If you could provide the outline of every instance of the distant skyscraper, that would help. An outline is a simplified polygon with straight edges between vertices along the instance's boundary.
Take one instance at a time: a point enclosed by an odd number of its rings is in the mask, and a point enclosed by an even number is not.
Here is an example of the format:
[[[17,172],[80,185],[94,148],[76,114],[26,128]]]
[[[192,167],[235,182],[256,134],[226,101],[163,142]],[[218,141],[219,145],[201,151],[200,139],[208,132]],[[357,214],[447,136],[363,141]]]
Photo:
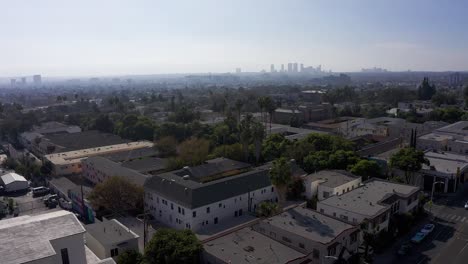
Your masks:
[[[300,66],[300,72],[304,72],[304,64],[301,63]]]
[[[271,64],[270,67],[270,72],[273,73],[275,72],[275,68],[274,64]]]
[[[294,63],[293,66],[293,72],[297,73],[298,71],[298,63]]]
[[[240,74],[241,72],[241,68],[236,68],[236,74]]]
[[[41,85],[42,79],[41,80],[41,75],[34,75],[33,78],[33,83],[36,85]]]
[[[288,73],[291,73],[293,69],[293,65],[292,67],[293,64],[292,63],[288,63]]]
[[[281,64],[281,72],[284,72],[285,71],[284,64]]]
[[[26,77],[22,77],[21,79],[21,83],[22,85],[26,85],[27,81],[26,82]]]
[[[12,87],[16,86],[16,79],[10,79],[10,83]]]

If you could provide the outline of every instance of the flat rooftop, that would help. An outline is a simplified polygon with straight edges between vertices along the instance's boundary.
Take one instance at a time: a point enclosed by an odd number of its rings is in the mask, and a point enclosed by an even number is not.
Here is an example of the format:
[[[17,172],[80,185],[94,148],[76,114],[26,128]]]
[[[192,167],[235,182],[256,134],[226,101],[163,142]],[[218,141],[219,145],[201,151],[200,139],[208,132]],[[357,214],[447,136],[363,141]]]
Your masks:
[[[391,182],[373,178],[362,186],[341,195],[333,196],[319,202],[319,203],[349,211],[362,215],[372,217],[384,211],[388,206],[382,203],[382,202],[393,195],[397,195],[403,197],[407,197],[419,191],[418,187],[402,184],[393,183]]]
[[[125,143],[130,142],[129,140],[122,139],[121,137],[113,134],[98,132],[100,131],[91,130],[87,131],[75,133],[69,133],[49,134],[44,136],[42,140],[47,140],[55,145],[59,146],[61,152],[73,151],[76,150],[100,147]]]
[[[115,219],[110,220],[105,220],[102,222],[97,222],[86,226],[87,233],[97,240],[100,244],[105,245],[112,245],[117,244],[124,243],[130,240],[137,239],[140,237],[132,231],[121,223]]]
[[[167,168],[168,164],[168,160],[166,159],[154,157],[141,157],[143,158],[139,158],[124,162],[121,163],[122,166],[130,169],[135,170],[141,173],[146,173],[155,171],[155,172],[163,170]]]
[[[419,139],[426,140],[438,141],[440,142],[453,139],[453,136],[449,135],[434,133],[430,133],[419,137]]]
[[[206,252],[222,260],[226,263],[247,264],[257,263],[280,264],[288,263],[289,261],[306,256],[299,252],[253,230],[249,227],[247,227],[208,242],[203,245]]]
[[[104,146],[92,148],[83,149],[72,151],[57,153],[46,155],[44,157],[51,162],[56,165],[62,165],[73,164],[78,162],[89,157],[101,155],[107,155],[119,152],[125,151],[136,150],[136,149],[152,147],[154,143],[147,141],[138,141],[136,142],[132,142],[120,144]]]
[[[148,176],[129,168],[123,167],[120,164],[99,156],[94,156],[96,157],[91,157],[86,160],[85,163],[91,166],[97,170],[107,175],[111,176],[115,176],[122,177],[137,185],[142,186],[144,185],[145,181],[148,177]]]
[[[324,181],[321,185],[332,188],[334,188],[355,180],[361,178],[343,170],[323,170],[316,173],[310,174],[304,177],[313,181],[321,180]]]
[[[455,134],[463,136],[468,136],[468,121],[461,121],[445,126],[436,130],[436,132],[448,133]]]
[[[52,240],[79,234],[84,234],[85,230],[74,214],[63,210],[32,216],[27,215],[0,221],[0,255],[2,264],[16,264],[29,262],[43,258],[49,257],[57,254],[53,248],[50,242]]]
[[[322,214],[316,211],[302,207],[296,207],[273,217],[263,220],[266,222],[276,227],[313,241],[315,241],[326,244],[331,242],[344,231],[355,228],[354,226]]]
[[[456,174],[458,169],[462,170],[468,166],[468,157],[463,155],[453,154],[455,153],[427,151],[429,152],[425,152],[425,157],[430,161],[430,166],[423,164],[423,169],[427,170],[431,170],[431,166],[438,172],[453,174]]]

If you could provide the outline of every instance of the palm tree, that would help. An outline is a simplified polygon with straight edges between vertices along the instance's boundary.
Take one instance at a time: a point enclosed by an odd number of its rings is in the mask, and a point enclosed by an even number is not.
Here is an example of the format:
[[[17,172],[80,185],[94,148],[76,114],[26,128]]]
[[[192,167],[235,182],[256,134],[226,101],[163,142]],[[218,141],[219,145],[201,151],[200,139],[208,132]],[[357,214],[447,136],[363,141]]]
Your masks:
[[[252,115],[248,114],[241,122],[239,126],[240,134],[240,141],[243,147],[245,161],[248,161],[248,148],[250,143],[252,139],[252,131],[251,127],[253,119]]]
[[[236,110],[238,115],[238,124],[240,123],[241,117],[241,111],[244,104],[244,103],[241,99],[237,99],[235,105]]]
[[[259,122],[254,122],[251,127],[252,132],[252,136],[255,146],[255,152],[256,164],[260,163],[259,162],[261,150],[261,146],[264,138],[265,138],[265,128],[263,124]]]
[[[265,108],[269,115],[269,121],[270,133],[271,135],[272,126],[272,122],[273,114],[275,111],[277,107],[275,102],[269,97],[266,97],[265,102]]]
[[[272,185],[276,188],[278,196],[279,204],[280,208],[283,208],[286,198],[287,188],[289,184],[292,180],[291,165],[289,161],[283,157],[273,161],[273,165],[270,171],[270,178]]]
[[[266,99],[265,98],[267,97],[262,97],[258,98],[258,101],[257,101],[260,108],[261,114],[261,122],[264,122],[264,112]]]
[[[226,137],[229,133],[229,128],[227,125],[223,124],[221,125],[216,127],[215,130],[215,134],[219,137],[218,139],[218,143],[222,138],[223,150],[223,155],[225,158],[226,154],[226,148],[225,141]]]

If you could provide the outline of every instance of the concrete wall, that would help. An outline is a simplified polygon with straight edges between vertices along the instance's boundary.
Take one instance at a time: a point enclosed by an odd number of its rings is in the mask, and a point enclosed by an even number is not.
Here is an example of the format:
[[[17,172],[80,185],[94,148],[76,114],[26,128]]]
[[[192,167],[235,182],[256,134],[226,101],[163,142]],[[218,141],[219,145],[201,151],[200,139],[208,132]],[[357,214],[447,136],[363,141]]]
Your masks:
[[[62,264],[61,249],[67,248],[70,264],[81,264],[86,263],[86,256],[84,242],[84,234],[77,234],[75,235],[61,238],[51,241],[53,247],[57,254],[54,259],[55,259],[53,263]]]
[[[89,249],[99,258],[102,259],[106,258],[106,250],[104,246],[96,240],[93,236],[88,233],[87,232],[85,237],[86,239],[86,244]],[[110,251],[109,254],[110,256]]]

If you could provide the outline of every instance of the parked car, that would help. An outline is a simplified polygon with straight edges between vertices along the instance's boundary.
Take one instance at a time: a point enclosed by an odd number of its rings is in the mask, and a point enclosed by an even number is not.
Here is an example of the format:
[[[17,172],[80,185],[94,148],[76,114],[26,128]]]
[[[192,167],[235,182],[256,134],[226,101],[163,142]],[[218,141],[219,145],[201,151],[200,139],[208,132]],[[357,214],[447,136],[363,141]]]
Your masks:
[[[43,196],[49,193],[50,192],[49,188],[42,186],[38,187],[32,188],[32,193],[33,197]]]
[[[400,247],[397,252],[398,255],[403,256],[408,254],[412,247],[411,243],[408,241],[406,242],[404,242]]]
[[[423,233],[429,234],[434,230],[435,226],[434,224],[426,224],[421,231]]]
[[[58,200],[55,198],[53,198],[49,200],[47,204],[47,207],[51,209],[54,208],[56,208],[58,204]]]
[[[54,199],[58,199],[58,198],[57,194],[50,194],[46,196],[43,199],[45,205],[47,206],[50,200]]]
[[[416,243],[421,243],[427,235],[427,233],[419,232],[417,233],[411,238],[411,242]]]
[[[72,208],[72,203],[62,198],[61,197],[58,201],[61,208],[65,209],[66,210],[71,210]]]

